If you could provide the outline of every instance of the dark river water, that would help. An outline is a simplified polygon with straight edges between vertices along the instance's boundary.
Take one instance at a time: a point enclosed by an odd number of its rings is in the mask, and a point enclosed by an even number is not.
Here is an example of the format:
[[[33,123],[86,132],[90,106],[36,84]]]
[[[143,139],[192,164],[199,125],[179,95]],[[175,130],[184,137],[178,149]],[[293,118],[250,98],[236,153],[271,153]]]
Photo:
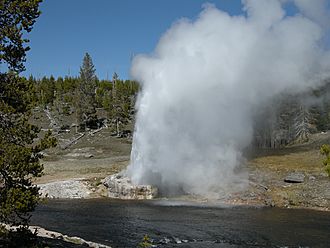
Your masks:
[[[272,208],[229,208],[217,206],[194,205],[180,204],[180,202],[158,201],[126,201],[103,199],[96,200],[50,200],[45,204],[38,207],[32,219],[32,224],[37,225],[72,236],[80,236],[84,239],[109,245],[113,247],[136,247],[142,240],[144,235],[148,234],[153,240],[157,247],[281,247],[330,247],[330,213],[307,210],[296,210]]]

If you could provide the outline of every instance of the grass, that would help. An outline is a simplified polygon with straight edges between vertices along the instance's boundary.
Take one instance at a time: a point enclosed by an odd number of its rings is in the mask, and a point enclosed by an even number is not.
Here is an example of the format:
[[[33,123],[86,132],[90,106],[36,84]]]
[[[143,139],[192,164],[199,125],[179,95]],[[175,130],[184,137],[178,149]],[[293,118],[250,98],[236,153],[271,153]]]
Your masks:
[[[121,139],[111,136],[111,132],[108,128],[103,130],[93,135],[86,135],[75,144],[64,150],[61,149],[59,145],[55,148],[50,149],[45,151],[46,155],[43,159],[42,162],[44,166],[44,173],[43,177],[37,179],[35,183],[43,183],[69,179],[72,178],[84,178],[88,179],[93,178],[103,178],[111,174],[116,173],[126,168],[129,162],[131,147],[131,141],[126,139]],[[63,139],[68,139],[75,135],[74,130],[68,133],[59,134],[57,138],[61,143]],[[91,154],[93,158],[86,158],[85,154]],[[42,123],[47,123],[44,117]]]
[[[321,144],[330,144],[330,134],[316,134],[311,137],[309,143],[294,145],[278,150],[265,150],[255,151],[248,161],[248,165],[249,171],[253,174],[252,179],[267,186],[269,190],[265,192],[266,198],[272,199],[276,206],[287,207],[303,207],[325,209],[329,209],[330,199],[330,194],[329,189],[330,185],[330,181],[324,170],[323,161],[324,157],[320,152]],[[290,172],[300,172],[305,175],[305,179],[303,183],[295,184],[285,183],[284,179]]]

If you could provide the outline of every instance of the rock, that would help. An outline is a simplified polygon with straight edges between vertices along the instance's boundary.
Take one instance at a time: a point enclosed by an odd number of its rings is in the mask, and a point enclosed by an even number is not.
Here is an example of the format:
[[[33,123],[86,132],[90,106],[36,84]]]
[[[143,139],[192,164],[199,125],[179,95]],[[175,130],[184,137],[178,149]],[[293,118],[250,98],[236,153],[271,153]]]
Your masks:
[[[54,198],[64,198],[62,199],[68,198],[72,199],[73,198],[88,198],[90,194],[90,192],[87,186],[82,182],[80,181],[83,179],[71,179],[73,180],[68,180],[49,183],[43,184],[38,185],[40,188],[39,192],[41,193],[41,197]]]
[[[43,157],[49,157],[49,154],[45,153],[47,152],[42,151],[38,153]]]
[[[314,176],[309,176],[309,180],[315,180],[317,178]]]
[[[293,172],[289,174],[288,174],[284,180],[284,182],[291,183],[300,183],[304,182],[305,175],[301,172]]]
[[[266,206],[275,207],[275,204],[272,199],[268,198],[267,199],[266,198],[264,202]]]
[[[42,237],[60,240],[64,240],[66,242],[74,244],[78,247],[82,247],[101,248],[110,248],[112,247],[106,245],[90,241],[88,241],[82,238],[74,236],[69,236],[58,232],[52,231],[50,231],[38,226],[30,226],[29,228],[31,232],[33,232],[37,231],[36,233],[38,237]],[[8,226],[5,227],[8,229],[13,229]],[[61,246],[55,246],[58,247],[63,247]]]
[[[171,242],[172,241],[168,238],[166,237],[162,239],[157,243],[162,244],[167,244]]]
[[[94,157],[94,155],[90,153],[85,153],[75,152],[71,152],[73,153],[69,153],[63,156],[75,158],[90,158]]]
[[[177,244],[181,244],[183,242],[181,240],[175,237],[173,237],[175,243]]]
[[[84,154],[84,158],[90,158],[95,157],[93,156],[95,155],[91,154],[87,153],[89,154]]]
[[[133,185],[128,177],[123,176],[120,172],[116,174],[112,175],[105,178],[102,182],[108,189],[108,197],[113,198],[122,199],[135,200],[152,199],[156,197],[158,193],[158,191],[156,187],[149,185]]]

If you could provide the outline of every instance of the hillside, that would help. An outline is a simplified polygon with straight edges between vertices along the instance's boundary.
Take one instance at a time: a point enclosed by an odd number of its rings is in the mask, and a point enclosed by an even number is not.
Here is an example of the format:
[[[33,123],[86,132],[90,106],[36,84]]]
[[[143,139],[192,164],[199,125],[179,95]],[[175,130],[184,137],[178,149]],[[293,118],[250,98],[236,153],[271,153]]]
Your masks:
[[[330,143],[330,133],[323,133],[312,134],[309,142],[299,145],[293,145],[278,149],[259,149],[247,152],[247,167],[250,181],[249,188],[244,192],[230,195],[225,201],[230,204],[266,205],[292,208],[296,207],[311,208],[329,210],[330,202],[330,181],[326,174],[322,165],[323,157],[318,150],[322,144]],[[86,132],[84,136],[63,150],[63,144],[77,136],[75,129],[71,127],[70,132],[64,132],[57,135],[59,143],[57,147],[45,151],[45,156],[43,160],[44,168],[44,175],[35,182],[41,184],[72,179],[77,179],[84,182],[92,193],[89,197],[98,197],[106,195],[105,188],[101,183],[102,179],[109,175],[123,170],[129,163],[132,138],[121,138],[114,136],[111,129],[105,128],[92,132]],[[44,111],[37,111],[34,116],[34,121],[42,124],[43,129],[49,128],[50,121]],[[284,177],[293,172],[304,174],[304,183],[284,183]],[[67,125],[71,122],[72,116],[62,117],[62,121],[57,125]],[[132,124],[125,128],[132,131]]]
[[[304,144],[289,146],[281,149],[271,150],[262,150],[257,152],[254,156],[249,159],[248,164],[250,175],[250,181],[257,183],[251,186],[249,191],[258,192],[255,197],[247,198],[247,203],[250,200],[261,203],[263,202],[269,205],[292,208],[297,207],[321,209],[325,209],[330,210],[330,181],[324,170],[322,163],[323,157],[320,153],[320,145],[330,143],[330,133],[318,133],[310,136],[310,141]],[[287,183],[283,180],[291,173],[299,173],[304,175],[304,183]],[[263,189],[260,185],[266,186],[267,190]]]

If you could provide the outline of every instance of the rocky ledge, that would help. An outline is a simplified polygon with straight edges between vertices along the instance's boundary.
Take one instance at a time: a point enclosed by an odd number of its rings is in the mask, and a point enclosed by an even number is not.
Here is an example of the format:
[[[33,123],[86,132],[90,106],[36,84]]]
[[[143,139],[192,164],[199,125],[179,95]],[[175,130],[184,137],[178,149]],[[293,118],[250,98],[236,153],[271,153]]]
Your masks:
[[[116,173],[118,174],[111,175],[107,177],[102,181],[104,186],[106,186],[108,190],[108,197],[112,198],[132,200],[137,200],[152,199],[156,197],[158,193],[158,191],[156,187],[149,185],[133,185],[131,181],[128,177],[123,176],[121,173]]]

